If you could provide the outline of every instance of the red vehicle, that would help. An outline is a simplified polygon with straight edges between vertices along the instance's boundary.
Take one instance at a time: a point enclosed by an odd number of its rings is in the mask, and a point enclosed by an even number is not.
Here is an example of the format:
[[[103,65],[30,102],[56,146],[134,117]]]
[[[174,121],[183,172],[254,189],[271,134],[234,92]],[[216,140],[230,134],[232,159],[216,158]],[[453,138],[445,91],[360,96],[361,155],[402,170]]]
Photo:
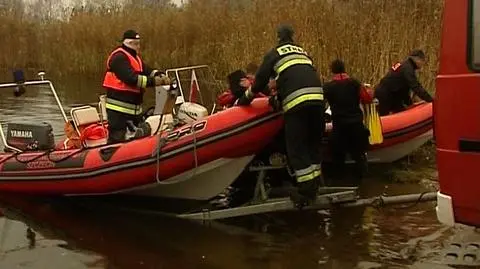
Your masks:
[[[441,45],[439,74],[436,80],[436,96],[434,106],[434,129],[437,146],[437,164],[440,187],[437,197],[437,217],[440,222],[449,225],[460,223],[480,227],[480,179],[478,167],[480,163],[480,120],[476,117],[480,116],[480,1],[468,0],[444,0],[444,14]],[[473,117],[471,122],[469,116]]]

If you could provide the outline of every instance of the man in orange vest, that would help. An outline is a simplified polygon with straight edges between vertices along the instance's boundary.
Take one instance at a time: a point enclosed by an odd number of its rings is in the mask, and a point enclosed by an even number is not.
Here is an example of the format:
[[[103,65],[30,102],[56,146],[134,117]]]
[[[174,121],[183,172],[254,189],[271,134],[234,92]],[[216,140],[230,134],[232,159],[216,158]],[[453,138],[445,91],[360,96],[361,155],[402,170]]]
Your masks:
[[[145,88],[160,85],[166,85],[170,84],[169,78],[162,72],[156,69],[153,69],[144,64],[139,56],[140,42],[140,35],[134,30],[128,30],[123,33],[122,45],[113,50],[110,54],[106,62],[107,68],[103,84],[107,92],[106,108],[107,112],[109,133],[108,143],[116,143],[124,141],[127,128],[128,121],[131,121],[136,127],[141,122],[142,106]]]

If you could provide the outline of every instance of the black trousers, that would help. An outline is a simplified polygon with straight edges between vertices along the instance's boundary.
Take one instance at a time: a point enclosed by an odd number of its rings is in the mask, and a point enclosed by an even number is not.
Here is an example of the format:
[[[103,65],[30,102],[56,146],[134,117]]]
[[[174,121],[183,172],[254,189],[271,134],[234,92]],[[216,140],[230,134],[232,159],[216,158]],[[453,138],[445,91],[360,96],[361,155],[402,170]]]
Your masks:
[[[296,178],[298,183],[307,182],[321,175],[321,163],[322,159],[321,150],[322,139],[325,130],[324,109],[322,105],[312,105],[300,107],[292,111],[288,111],[284,114],[286,147],[288,161],[291,167],[295,172]]]
[[[358,179],[362,179],[366,164],[366,154],[369,144],[369,131],[360,120],[359,122],[343,123],[334,122],[332,132],[329,141],[333,164],[334,171],[334,175],[336,178],[343,176],[346,155],[349,154],[351,159],[355,161],[355,175]]]
[[[400,98],[385,91],[377,91],[379,92],[375,92],[375,98],[377,98],[379,102],[378,109],[379,116],[383,116],[387,115],[391,113],[397,113],[405,110],[405,104],[409,105],[409,102],[411,105],[411,100],[407,100],[404,98]]]
[[[139,115],[136,116],[123,113],[108,109],[107,110],[108,124],[108,128],[109,134],[108,143],[115,143],[124,142],[127,129],[127,121],[131,121],[137,127],[141,121],[141,116]]]

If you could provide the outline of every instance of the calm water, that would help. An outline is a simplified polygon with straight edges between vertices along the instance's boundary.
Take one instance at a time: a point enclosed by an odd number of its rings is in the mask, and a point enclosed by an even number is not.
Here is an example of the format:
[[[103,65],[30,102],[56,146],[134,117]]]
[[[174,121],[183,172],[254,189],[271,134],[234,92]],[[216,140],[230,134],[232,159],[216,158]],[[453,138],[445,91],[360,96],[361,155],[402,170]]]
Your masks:
[[[84,206],[76,201],[62,200],[45,201],[31,200],[26,197],[1,195],[0,226],[0,268],[170,268],[174,269],[191,268],[276,268],[438,268],[431,265],[421,265],[440,249],[443,242],[458,231],[445,228],[436,221],[434,203],[425,203],[406,209],[391,207],[381,209],[367,208],[344,209],[331,212],[295,212],[245,217],[205,225],[200,223],[169,218],[114,210],[110,208]],[[0,114],[2,124],[13,120],[46,121],[51,123],[58,139],[62,136],[63,126],[62,118],[51,94],[45,90],[30,90],[22,98],[14,98],[10,89],[0,93]],[[70,79],[69,83],[60,81],[55,84],[63,103],[96,102],[101,89],[99,80],[91,84]],[[375,175],[375,179],[368,179],[362,187],[370,195],[415,193],[433,189],[423,184],[390,184],[379,175]]]

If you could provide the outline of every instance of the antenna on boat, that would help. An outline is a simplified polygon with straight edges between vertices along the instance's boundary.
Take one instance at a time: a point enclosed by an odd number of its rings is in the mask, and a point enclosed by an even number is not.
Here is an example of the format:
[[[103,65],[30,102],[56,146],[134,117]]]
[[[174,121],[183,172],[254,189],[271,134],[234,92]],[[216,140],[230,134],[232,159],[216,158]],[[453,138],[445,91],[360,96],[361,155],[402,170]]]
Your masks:
[[[40,73],[39,71],[37,75],[40,77],[41,80],[46,80],[44,79],[46,74],[44,71],[40,71]]]

